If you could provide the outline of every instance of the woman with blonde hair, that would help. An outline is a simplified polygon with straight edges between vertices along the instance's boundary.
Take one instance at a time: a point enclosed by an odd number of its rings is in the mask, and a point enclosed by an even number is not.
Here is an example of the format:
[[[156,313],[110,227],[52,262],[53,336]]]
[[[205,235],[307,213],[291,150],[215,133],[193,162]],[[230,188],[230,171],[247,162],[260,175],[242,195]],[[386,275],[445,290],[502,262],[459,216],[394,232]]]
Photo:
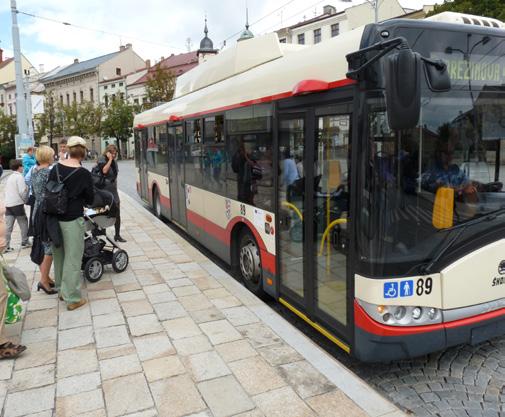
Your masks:
[[[43,227],[43,221],[40,221],[41,217],[39,211],[43,200],[45,187],[47,183],[50,172],[50,167],[54,160],[54,151],[50,146],[41,145],[36,149],[35,157],[38,164],[31,172],[31,182],[33,195],[35,199],[32,216],[34,223],[39,223],[34,226],[35,235],[34,240],[41,238],[41,244],[43,248],[43,259],[39,266],[41,276],[37,286],[38,291],[42,290],[47,294],[54,294],[58,291],[53,290],[54,282],[49,278],[49,273],[53,259],[52,254],[51,243],[41,237],[40,230],[39,226]]]

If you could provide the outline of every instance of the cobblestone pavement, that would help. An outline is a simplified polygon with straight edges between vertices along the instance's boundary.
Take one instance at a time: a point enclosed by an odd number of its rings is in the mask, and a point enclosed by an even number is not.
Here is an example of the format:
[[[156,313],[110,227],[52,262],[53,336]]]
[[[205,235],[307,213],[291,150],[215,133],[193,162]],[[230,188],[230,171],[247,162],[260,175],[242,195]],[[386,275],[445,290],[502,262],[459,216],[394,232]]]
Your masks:
[[[17,360],[0,361],[0,400],[3,404],[2,416],[58,417],[75,416],[85,417],[122,416],[151,417],[204,416],[279,417],[314,416],[399,416],[404,415],[274,313],[227,274],[135,202],[125,196],[122,202],[122,217],[126,242],[122,246],[130,255],[130,266],[124,273],[116,274],[109,270],[97,284],[84,284],[84,292],[90,303],[70,313],[56,297],[34,291],[23,321],[6,327],[6,332],[14,339],[28,346],[27,351]],[[6,260],[25,271],[35,286],[39,275],[30,261],[28,249],[7,254]],[[358,389],[339,389],[332,381],[339,380]],[[19,236],[14,236],[13,245],[19,245]]]

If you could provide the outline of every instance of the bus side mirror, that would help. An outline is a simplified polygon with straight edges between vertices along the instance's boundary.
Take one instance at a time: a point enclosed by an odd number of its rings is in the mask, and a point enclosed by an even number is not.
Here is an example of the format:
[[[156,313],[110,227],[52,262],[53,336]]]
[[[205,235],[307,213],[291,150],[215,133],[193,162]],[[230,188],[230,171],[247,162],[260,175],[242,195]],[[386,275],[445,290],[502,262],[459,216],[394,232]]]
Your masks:
[[[416,127],[419,121],[421,104],[421,90],[420,86],[421,74],[421,58],[419,54],[412,52],[412,50],[405,48],[387,57],[384,62],[385,68],[386,85],[385,85],[387,109],[388,119],[390,128],[396,130],[410,129]]]
[[[424,67],[427,84],[431,91],[439,93],[442,92],[447,92],[451,90],[451,80],[447,69],[447,65],[444,61],[440,60],[432,60],[423,58],[424,63]]]

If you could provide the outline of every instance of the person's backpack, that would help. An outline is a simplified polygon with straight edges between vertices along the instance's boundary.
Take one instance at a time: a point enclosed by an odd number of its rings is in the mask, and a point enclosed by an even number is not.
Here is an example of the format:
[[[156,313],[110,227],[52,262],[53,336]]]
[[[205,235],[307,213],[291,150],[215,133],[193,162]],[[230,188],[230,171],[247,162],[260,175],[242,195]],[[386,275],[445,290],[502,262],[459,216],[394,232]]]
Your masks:
[[[63,214],[67,211],[68,201],[68,191],[65,184],[65,181],[81,168],[77,168],[69,174],[62,180],[60,180],[60,176],[58,168],[59,164],[57,164],[53,167],[56,171],[56,180],[51,180],[47,182],[45,189],[43,204],[43,210],[46,214],[55,215],[59,215]]]

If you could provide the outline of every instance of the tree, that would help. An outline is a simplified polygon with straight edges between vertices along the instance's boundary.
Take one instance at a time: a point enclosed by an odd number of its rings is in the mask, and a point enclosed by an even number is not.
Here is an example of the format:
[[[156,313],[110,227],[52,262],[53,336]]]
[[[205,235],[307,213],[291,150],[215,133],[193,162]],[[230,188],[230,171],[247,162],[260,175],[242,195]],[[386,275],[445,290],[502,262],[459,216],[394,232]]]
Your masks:
[[[445,0],[443,4],[434,6],[434,10],[429,15],[429,16],[443,12],[448,11],[464,13],[480,16],[495,18],[502,21],[505,21],[505,2],[502,0],[455,0],[451,1]]]
[[[2,156],[1,160],[5,163],[9,160],[15,157],[15,136],[17,129],[16,120],[15,116],[8,116],[3,114],[3,112],[0,112],[0,155]]]
[[[154,71],[150,72],[146,84],[146,90],[148,102],[151,107],[158,103],[171,101],[175,90],[176,76],[171,70],[164,68],[159,64],[155,66]]]
[[[121,142],[126,143],[131,136],[133,131],[134,108],[123,99],[116,98],[111,103],[105,112],[105,117],[102,123],[102,130],[105,137],[110,138],[117,138],[118,154],[119,158],[121,158]]]

